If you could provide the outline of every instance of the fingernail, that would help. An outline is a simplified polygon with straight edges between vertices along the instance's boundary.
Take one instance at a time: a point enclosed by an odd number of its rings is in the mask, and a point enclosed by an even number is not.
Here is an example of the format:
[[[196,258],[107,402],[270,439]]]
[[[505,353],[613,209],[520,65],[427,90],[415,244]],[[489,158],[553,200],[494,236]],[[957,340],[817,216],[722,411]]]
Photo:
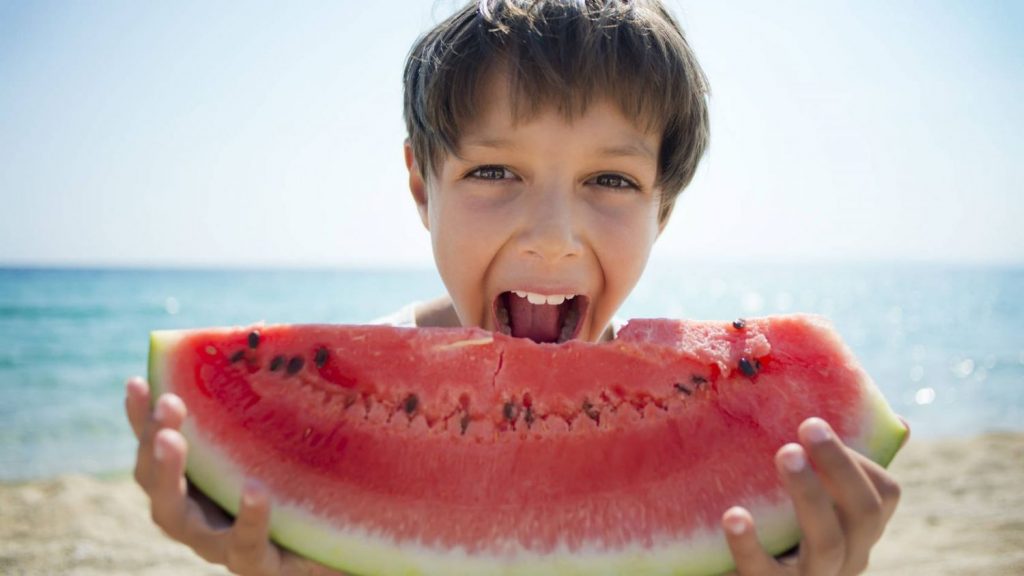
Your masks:
[[[811,418],[806,425],[806,438],[811,442],[816,444],[825,442],[830,439],[831,433],[827,423],[819,418]]]
[[[788,445],[782,449],[780,456],[784,467],[792,473],[800,472],[806,465],[806,459],[802,448],[798,445]]]
[[[733,508],[726,512],[726,516],[724,523],[727,530],[732,534],[737,536],[743,534],[746,530],[747,524],[745,519],[739,513],[738,508]]]
[[[242,495],[242,504],[247,507],[251,507],[256,505],[259,496],[262,491],[262,485],[257,480],[251,479],[247,479],[244,485]]]

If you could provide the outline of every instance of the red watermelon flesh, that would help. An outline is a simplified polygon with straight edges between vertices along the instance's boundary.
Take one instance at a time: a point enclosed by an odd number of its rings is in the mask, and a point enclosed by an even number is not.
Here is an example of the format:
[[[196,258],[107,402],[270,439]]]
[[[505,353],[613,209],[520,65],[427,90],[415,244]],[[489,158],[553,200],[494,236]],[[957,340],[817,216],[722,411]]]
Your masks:
[[[476,329],[415,329],[378,326],[275,326],[152,333],[149,377],[154,391],[178,393],[190,411],[183,431],[190,443],[188,474],[195,483],[228,510],[235,511],[245,477],[260,478],[274,500],[272,535],[280,544],[336,568],[364,575],[417,574],[714,574],[730,569],[731,559],[719,526],[721,514],[733,504],[752,509],[767,550],[779,553],[800,538],[791,505],[777,478],[772,456],[809,416],[823,417],[849,445],[885,465],[891,460],[907,431],[834,331],[818,317],[790,316],[748,320],[743,324],[657,320],[631,320],[613,343],[542,344]]]

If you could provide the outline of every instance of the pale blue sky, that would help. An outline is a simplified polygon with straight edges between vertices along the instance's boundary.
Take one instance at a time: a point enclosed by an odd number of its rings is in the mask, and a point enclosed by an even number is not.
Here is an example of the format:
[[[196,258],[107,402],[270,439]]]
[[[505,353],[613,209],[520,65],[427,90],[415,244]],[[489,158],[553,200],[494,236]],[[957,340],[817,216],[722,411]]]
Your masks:
[[[305,266],[430,264],[429,240],[408,197],[402,155],[401,72],[406,52],[418,34],[462,2],[418,0],[379,2],[0,2],[0,264]],[[668,230],[656,246],[654,259],[903,260],[1024,263],[1024,40],[1024,2],[728,2],[671,2],[711,80],[712,148],[692,186],[683,194]]]

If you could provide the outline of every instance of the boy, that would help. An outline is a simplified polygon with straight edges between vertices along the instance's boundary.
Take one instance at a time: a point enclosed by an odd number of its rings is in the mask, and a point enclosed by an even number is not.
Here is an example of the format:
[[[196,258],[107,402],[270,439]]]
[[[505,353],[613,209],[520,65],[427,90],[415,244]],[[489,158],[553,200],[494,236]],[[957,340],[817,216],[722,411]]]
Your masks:
[[[412,196],[431,239],[436,263],[448,293],[446,298],[408,308],[391,323],[422,326],[476,326],[542,341],[614,339],[613,315],[640,278],[653,244],[667,222],[678,194],[691,180],[708,141],[705,78],[677,25],[657,0],[629,2],[620,0],[484,0],[468,5],[420,39],[409,56],[405,76],[406,159]],[[777,454],[778,471],[791,494],[804,535],[798,554],[781,561],[767,555],[758,544],[750,512],[738,507],[723,512],[723,529],[741,574],[855,574],[865,569],[869,553],[895,508],[899,489],[884,470],[844,447],[821,420],[810,419],[799,428],[800,442],[782,447]],[[172,537],[190,546],[201,556],[241,574],[285,574],[327,570],[277,548],[267,538],[269,502],[257,483],[246,485],[237,519],[232,524],[201,496],[188,496],[183,473],[186,445],[178,430],[186,412],[179,398],[162,396],[151,415],[145,383],[135,378],[127,383],[127,413],[140,442],[135,478],[151,498],[153,520]]]

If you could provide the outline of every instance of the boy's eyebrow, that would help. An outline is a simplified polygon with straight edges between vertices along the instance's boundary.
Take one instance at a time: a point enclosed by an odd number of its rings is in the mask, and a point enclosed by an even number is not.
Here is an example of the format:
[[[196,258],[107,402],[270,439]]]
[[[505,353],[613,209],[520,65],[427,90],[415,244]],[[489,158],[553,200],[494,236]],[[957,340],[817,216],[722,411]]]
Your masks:
[[[598,153],[602,156],[629,156],[656,160],[655,154],[644,143],[630,143],[619,145],[610,146],[599,148]]]
[[[462,146],[482,147],[502,149],[517,148],[517,147],[514,141],[506,138],[495,137],[493,138],[484,138],[468,139],[462,143]]]
[[[647,146],[641,142],[636,142],[602,147],[597,150],[597,155],[605,157],[637,157],[647,159],[656,160],[656,154]],[[498,149],[515,149],[519,147],[513,140],[499,137],[489,138],[470,139],[462,143],[463,146],[493,148]]]

